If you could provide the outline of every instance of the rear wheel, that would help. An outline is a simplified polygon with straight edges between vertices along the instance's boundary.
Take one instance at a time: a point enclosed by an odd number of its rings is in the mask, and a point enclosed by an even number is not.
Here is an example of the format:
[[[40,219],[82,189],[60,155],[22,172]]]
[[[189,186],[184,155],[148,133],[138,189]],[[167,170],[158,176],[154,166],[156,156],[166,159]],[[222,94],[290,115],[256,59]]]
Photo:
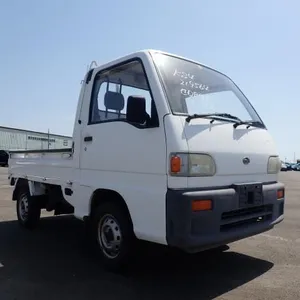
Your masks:
[[[133,227],[127,211],[120,204],[106,202],[97,207],[93,219],[93,229],[95,236],[101,255],[104,265],[107,269],[114,270],[119,270],[127,266],[134,256],[135,244],[136,240],[133,231]]]
[[[37,201],[35,201],[34,197],[31,197],[28,188],[22,187],[20,191],[18,196],[16,205],[18,221],[21,226],[30,229],[36,228],[38,224],[40,219],[41,211]]]

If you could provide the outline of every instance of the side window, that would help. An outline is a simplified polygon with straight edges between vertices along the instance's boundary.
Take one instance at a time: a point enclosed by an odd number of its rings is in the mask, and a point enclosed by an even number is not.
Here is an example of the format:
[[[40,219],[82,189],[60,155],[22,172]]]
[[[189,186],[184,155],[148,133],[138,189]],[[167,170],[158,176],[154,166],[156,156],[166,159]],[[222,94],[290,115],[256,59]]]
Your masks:
[[[158,126],[158,118],[154,100],[152,99],[146,76],[144,70],[140,61],[132,61],[132,62],[98,73],[95,77],[93,89],[90,106],[89,124],[93,124],[110,121],[125,121],[140,126],[149,127]]]

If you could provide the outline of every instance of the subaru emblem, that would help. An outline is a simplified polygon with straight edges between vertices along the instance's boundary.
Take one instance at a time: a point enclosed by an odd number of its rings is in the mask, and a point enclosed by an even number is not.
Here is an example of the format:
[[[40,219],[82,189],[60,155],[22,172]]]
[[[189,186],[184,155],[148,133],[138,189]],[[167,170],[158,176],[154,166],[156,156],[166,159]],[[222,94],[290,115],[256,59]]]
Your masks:
[[[242,162],[243,160],[243,164],[248,165],[250,163],[250,159],[248,157],[244,157],[246,158],[243,158]]]

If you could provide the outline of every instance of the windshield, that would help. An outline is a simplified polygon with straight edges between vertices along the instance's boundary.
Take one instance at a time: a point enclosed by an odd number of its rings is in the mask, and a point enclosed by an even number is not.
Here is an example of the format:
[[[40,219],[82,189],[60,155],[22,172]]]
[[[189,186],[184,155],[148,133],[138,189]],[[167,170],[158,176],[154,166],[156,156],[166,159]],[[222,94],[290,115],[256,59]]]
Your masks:
[[[160,53],[153,53],[153,59],[161,78],[166,91],[168,100],[173,113],[178,114],[191,115],[198,114],[221,113],[227,113],[237,117],[243,121],[263,122],[260,118],[244,95],[232,81],[226,76],[216,71],[204,66],[183,59]]]

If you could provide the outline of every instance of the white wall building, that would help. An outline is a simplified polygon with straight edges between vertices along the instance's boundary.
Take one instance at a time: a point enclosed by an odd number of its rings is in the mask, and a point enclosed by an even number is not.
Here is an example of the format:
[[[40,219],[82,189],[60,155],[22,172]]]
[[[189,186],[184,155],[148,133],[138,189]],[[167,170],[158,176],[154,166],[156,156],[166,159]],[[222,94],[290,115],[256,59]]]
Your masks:
[[[33,131],[14,128],[0,126],[0,150],[33,150],[48,149],[71,148],[72,146],[72,137],[48,133],[38,132]]]

